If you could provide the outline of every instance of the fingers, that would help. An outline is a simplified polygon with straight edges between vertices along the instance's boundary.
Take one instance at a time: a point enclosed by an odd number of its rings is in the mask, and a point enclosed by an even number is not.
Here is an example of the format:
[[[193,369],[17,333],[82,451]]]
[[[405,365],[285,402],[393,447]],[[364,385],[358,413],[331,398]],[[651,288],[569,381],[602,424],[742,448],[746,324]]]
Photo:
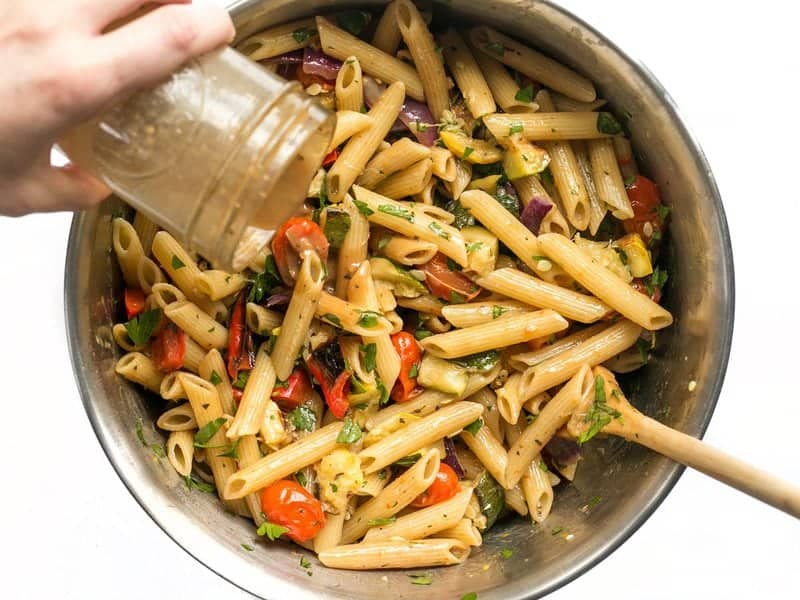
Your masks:
[[[11,189],[5,189],[0,204],[0,213],[9,216],[19,216],[34,212],[74,211],[86,209],[95,206],[112,193],[104,184],[86,172],[73,165],[63,167],[46,167],[37,169],[15,183]]]
[[[114,29],[145,11],[152,9],[152,5],[165,4],[189,4],[193,0],[104,0],[100,2],[96,0],[82,0],[80,11],[81,15],[81,21],[88,25],[96,34],[108,28]]]
[[[104,90],[109,100],[120,93],[124,93],[152,85],[162,80],[175,71],[190,59],[201,55],[232,41],[235,31],[228,13],[221,7],[210,4],[169,4],[158,8],[113,31],[98,38],[96,42],[100,47],[93,50],[105,58],[105,68],[111,72],[105,74],[115,87]]]

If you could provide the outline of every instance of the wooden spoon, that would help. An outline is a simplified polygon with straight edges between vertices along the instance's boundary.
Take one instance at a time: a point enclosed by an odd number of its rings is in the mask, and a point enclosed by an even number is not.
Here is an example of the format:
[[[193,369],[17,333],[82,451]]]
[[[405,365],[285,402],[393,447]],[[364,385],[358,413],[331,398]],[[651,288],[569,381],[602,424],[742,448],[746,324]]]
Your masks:
[[[596,367],[593,371],[597,391],[587,397],[567,423],[567,429],[572,436],[579,440],[595,427],[610,419],[601,429],[602,433],[615,435],[647,447],[682,464],[691,467],[756,498],[795,517],[800,519],[800,487],[787,482],[727,454],[695,438],[672,429],[655,420],[644,415],[632,406],[624,396],[613,374],[603,367]],[[602,401],[603,391],[605,395],[605,407]]]

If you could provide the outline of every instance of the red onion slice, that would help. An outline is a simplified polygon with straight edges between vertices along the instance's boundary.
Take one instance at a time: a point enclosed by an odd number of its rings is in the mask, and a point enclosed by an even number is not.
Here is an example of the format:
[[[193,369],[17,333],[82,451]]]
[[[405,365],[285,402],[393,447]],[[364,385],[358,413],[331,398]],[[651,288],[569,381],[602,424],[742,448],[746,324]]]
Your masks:
[[[553,207],[553,204],[547,199],[538,196],[534,196],[523,210],[520,217],[521,222],[534,234],[538,235],[541,223],[544,218]]]
[[[465,477],[465,472],[458,459],[453,441],[448,437],[444,437],[444,445],[446,453],[445,457],[443,461],[446,464],[451,467],[460,480]]]
[[[429,147],[434,145],[438,137],[438,127],[432,125],[435,121],[427,105],[407,97],[405,102],[400,111],[398,121],[392,128],[393,133],[407,128],[417,139],[420,143]],[[371,108],[386,88],[370,77],[364,77],[363,85],[366,105]],[[418,130],[418,125],[424,125]]]
[[[318,50],[306,46],[303,51],[303,71],[307,74],[319,76],[329,81],[334,82],[343,63],[331,57]]]

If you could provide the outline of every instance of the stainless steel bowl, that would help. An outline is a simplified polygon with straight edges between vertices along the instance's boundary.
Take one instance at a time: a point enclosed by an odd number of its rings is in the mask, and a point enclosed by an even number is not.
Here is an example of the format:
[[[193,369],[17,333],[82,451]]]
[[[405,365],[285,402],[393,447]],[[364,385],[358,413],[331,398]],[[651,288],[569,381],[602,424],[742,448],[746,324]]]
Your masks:
[[[97,210],[75,216],[70,236],[66,270],[66,317],[74,369],[85,407],[101,445],[124,483],[156,523],[192,556],[234,584],[262,598],[373,598],[383,594],[395,598],[456,598],[475,590],[481,599],[510,600],[539,597],[570,581],[612,552],[648,518],[676,482],[682,468],[646,450],[612,440],[592,445],[573,485],[559,487],[550,524],[558,524],[575,537],[569,542],[549,534],[549,526],[537,530],[519,518],[495,528],[464,565],[436,570],[434,588],[411,585],[405,572],[352,572],[328,570],[315,563],[313,578],[298,567],[298,554],[284,544],[258,544],[255,553],[242,552],[240,544],[254,538],[252,524],[223,512],[214,497],[190,490],[164,461],[155,461],[134,435],[136,419],[143,418],[147,439],[164,438],[153,426],[152,400],[114,375],[113,366],[118,354],[110,334],[120,287],[110,251],[110,216],[115,207],[111,201]],[[435,7],[473,22],[486,23],[527,40],[592,78],[619,116],[626,116],[643,171],[653,177],[674,209],[674,220],[666,252],[670,277],[665,301],[676,317],[675,325],[662,334],[655,360],[629,382],[634,401],[642,410],[691,435],[701,436],[709,421],[723,380],[731,343],[734,310],[732,253],[722,205],[706,159],[677,114],[671,99],[654,77],[586,23],[549,2],[529,0],[453,0]],[[267,25],[306,15],[347,2],[288,0],[238,0],[231,9],[241,38]],[[596,495],[603,500],[586,513],[580,510]],[[513,547],[513,557],[500,561],[499,549]],[[686,390],[690,379],[699,382],[693,394]]]

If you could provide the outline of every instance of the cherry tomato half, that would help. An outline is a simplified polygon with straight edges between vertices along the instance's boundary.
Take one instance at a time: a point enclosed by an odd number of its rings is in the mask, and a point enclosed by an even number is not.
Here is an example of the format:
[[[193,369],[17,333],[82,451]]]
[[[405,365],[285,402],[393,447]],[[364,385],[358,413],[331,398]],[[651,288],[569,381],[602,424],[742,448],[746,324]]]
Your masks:
[[[401,331],[391,336],[393,346],[401,360],[400,373],[391,394],[392,399],[399,404],[411,399],[422,391],[417,386],[417,374],[421,360],[421,350],[413,335],[405,331]]]
[[[145,307],[145,294],[141,289],[135,288],[126,288],[124,292],[124,302],[128,320],[130,320],[144,311]]]
[[[638,233],[645,242],[649,242],[655,232],[662,234],[665,228],[665,223],[658,211],[662,205],[660,193],[655,183],[644,176],[637,175],[632,182],[625,187],[634,213],[633,218],[623,221],[624,230],[629,233]]]
[[[451,270],[446,256],[439,252],[432,260],[421,267],[426,276],[425,283],[432,294],[448,302],[455,303],[468,302],[477,296],[482,289],[459,271]]]
[[[315,498],[312,494],[293,480],[279,480],[262,490],[261,499],[262,510],[268,521],[288,529],[286,536],[297,542],[303,542],[311,539],[321,530],[325,523],[325,515],[321,502]]]
[[[152,357],[155,364],[158,369],[163,372],[172,372],[182,367],[184,361],[186,349],[186,341],[184,332],[180,329],[170,322],[165,325],[158,334],[154,337],[151,345]]]
[[[459,488],[458,477],[453,469],[448,465],[442,462],[440,465],[439,470],[433,482],[426,491],[421,494],[412,502],[412,506],[419,508],[430,506],[449,499],[457,493]]]
[[[281,409],[289,411],[301,405],[309,399],[312,393],[311,384],[305,371],[301,369],[297,368],[290,375],[283,386],[276,385],[272,393],[272,397],[277,403]]]
[[[311,249],[316,252],[323,263],[328,259],[329,243],[320,226],[310,219],[303,217],[293,217],[286,221],[276,232],[272,241],[272,248],[275,261],[282,278],[287,285],[292,285],[300,265],[300,254]]]

